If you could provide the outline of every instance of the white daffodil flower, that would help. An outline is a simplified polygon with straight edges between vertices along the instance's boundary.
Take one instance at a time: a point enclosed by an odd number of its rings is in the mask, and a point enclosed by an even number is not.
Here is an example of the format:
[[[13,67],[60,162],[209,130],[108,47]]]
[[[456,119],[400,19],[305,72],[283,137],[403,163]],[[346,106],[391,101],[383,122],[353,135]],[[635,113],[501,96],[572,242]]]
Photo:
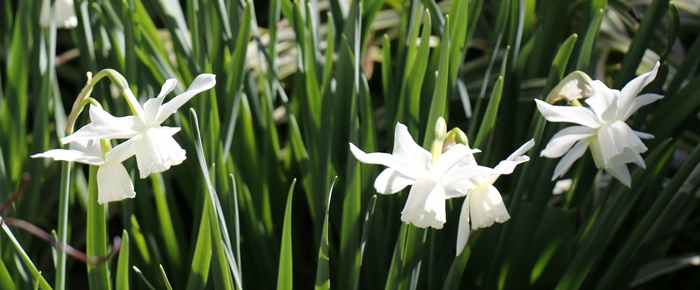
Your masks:
[[[179,131],[179,127],[163,127],[159,125],[195,95],[213,87],[216,83],[214,74],[201,74],[193,81],[187,91],[175,97],[167,103],[163,104],[164,97],[173,90],[177,82],[174,78],[166,81],[157,97],[150,99],[141,107],[135,100],[133,93],[127,89],[128,99],[133,100],[130,103],[137,116],[115,117],[102,109],[94,106],[90,107],[89,111],[91,122],[74,133],[61,139],[64,144],[79,140],[102,139],[120,139],[131,138],[123,143],[134,143],[135,153],[141,178],[145,178],[152,173],[163,172],[172,166],[180,164],[186,159],[185,152],[175,140],[172,135]]]
[[[645,94],[637,96],[643,88],[651,82],[656,76],[659,66],[658,61],[652,70],[632,80],[620,91],[608,88],[605,84],[597,80],[591,83],[592,92],[590,97],[584,100],[591,107],[573,106],[554,106],[539,100],[535,100],[538,108],[545,119],[551,122],[568,122],[580,125],[568,127],[556,133],[541,153],[541,156],[552,158],[563,157],[556,167],[552,179],[563,176],[573,163],[585,153],[586,148],[590,147],[596,166],[607,171],[624,184],[629,187],[631,183],[631,177],[626,163],[634,163],[646,169],[644,161],[640,154],[648,150],[640,138],[647,139],[654,137],[650,134],[632,130],[625,122],[628,118],[640,108],[662,98],[660,94]]]
[[[123,161],[134,155],[133,143],[123,143],[110,150],[103,156],[99,140],[78,140],[69,144],[70,149],[54,149],[30,156],[33,158],[51,158],[55,160],[77,162],[91,165],[98,166],[97,175],[98,199],[98,203],[103,204],[109,202],[122,200],[135,197],[134,187],[127,171],[122,164]]]
[[[77,27],[78,23],[74,7],[74,0],[55,0],[55,8],[56,28],[65,28],[69,29]],[[42,27],[48,27],[50,24],[50,5],[51,0],[43,0],[42,3],[39,22]]]
[[[493,185],[500,175],[511,174],[517,165],[529,161],[529,157],[524,154],[534,146],[535,142],[531,139],[510,155],[507,159],[500,162],[497,166],[493,168],[491,174],[473,177],[469,181],[469,189],[466,199],[463,203],[460,216],[456,249],[456,255],[460,255],[469,238],[470,230],[474,230],[491,226],[494,222],[503,223],[511,218],[506,208],[500,193]],[[473,156],[467,156],[464,162],[467,164],[462,164],[463,168],[473,168],[477,165]]]
[[[463,196],[469,188],[469,178],[481,175],[492,173],[490,168],[478,166],[463,167],[458,165],[464,158],[480,151],[476,149],[472,149],[462,144],[458,144],[451,147],[445,152],[441,154],[435,162],[431,162],[431,153],[415,143],[405,125],[398,123],[395,129],[395,142],[392,154],[384,153],[365,153],[350,142],[350,150],[358,160],[367,164],[380,164],[388,167],[376,179],[374,185],[379,194],[392,194],[402,190],[408,185],[412,186],[405,206],[402,212],[401,220],[406,223],[411,223],[420,228],[432,227],[436,229],[441,229],[446,221],[445,199]]]

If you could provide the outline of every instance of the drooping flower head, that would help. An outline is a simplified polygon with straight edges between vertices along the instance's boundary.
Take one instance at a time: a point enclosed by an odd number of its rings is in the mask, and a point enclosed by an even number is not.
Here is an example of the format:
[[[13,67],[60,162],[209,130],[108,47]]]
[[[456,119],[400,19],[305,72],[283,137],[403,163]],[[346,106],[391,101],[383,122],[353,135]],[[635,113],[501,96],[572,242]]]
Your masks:
[[[554,106],[539,100],[535,100],[538,108],[545,119],[551,122],[565,122],[574,123],[580,125],[568,127],[555,134],[540,155],[551,158],[563,157],[556,167],[552,179],[563,176],[573,163],[585,153],[586,148],[590,147],[596,166],[608,172],[629,187],[631,183],[631,177],[626,163],[634,163],[645,169],[645,164],[640,154],[648,150],[640,138],[647,139],[654,137],[649,134],[632,130],[625,121],[641,107],[663,98],[660,94],[645,94],[638,96],[642,89],[655,79],[659,66],[658,61],[652,70],[637,77],[624,86],[622,90],[610,89],[603,83],[597,80],[591,82],[591,96],[584,100],[590,107],[574,106]]]
[[[69,144],[69,149],[54,149],[30,156],[33,158],[50,158],[54,160],[77,162],[91,165],[98,166],[97,175],[98,199],[98,203],[103,204],[108,202],[121,200],[135,197],[135,191],[131,180],[122,162],[132,156],[134,153],[133,143],[123,143],[115,147],[103,154],[99,140],[78,140]]]
[[[475,166],[469,171],[463,170],[462,166],[458,166],[464,158],[480,151],[461,144],[454,145],[433,161],[432,154],[414,142],[405,125],[397,123],[395,130],[394,148],[392,154],[384,153],[365,153],[350,142],[350,150],[359,161],[369,164],[380,164],[387,167],[376,179],[374,185],[378,193],[385,194],[392,194],[400,191],[411,184],[411,189],[401,216],[402,221],[423,228],[430,227],[441,229],[446,221],[445,199],[462,196],[468,190],[469,182],[468,178],[484,174],[488,168]]]
[[[61,139],[61,143],[65,144],[79,140],[106,139],[130,139],[123,143],[134,143],[133,145],[141,178],[145,178],[152,173],[162,172],[173,166],[181,163],[186,159],[185,152],[174,139],[172,135],[179,131],[179,127],[163,127],[159,125],[195,95],[214,86],[216,82],[214,74],[201,74],[193,81],[187,91],[177,96],[167,103],[163,104],[164,97],[173,90],[177,82],[174,78],[166,81],[157,97],[148,100],[141,108],[130,90],[126,89],[125,94],[136,116],[115,117],[97,106],[90,106],[89,111],[91,122],[74,133]]]
[[[517,165],[529,161],[529,156],[523,155],[535,145],[534,140],[529,140],[514,152],[505,160],[501,161],[498,165],[491,170],[489,174],[473,177],[468,180],[468,186],[469,190],[463,203],[459,222],[458,235],[456,247],[456,255],[461,254],[468,240],[470,230],[474,230],[491,226],[494,222],[503,223],[511,218],[506,208],[500,193],[497,188],[493,185],[500,175],[511,174]],[[462,168],[472,168],[477,165],[473,156],[467,156],[463,162]]]

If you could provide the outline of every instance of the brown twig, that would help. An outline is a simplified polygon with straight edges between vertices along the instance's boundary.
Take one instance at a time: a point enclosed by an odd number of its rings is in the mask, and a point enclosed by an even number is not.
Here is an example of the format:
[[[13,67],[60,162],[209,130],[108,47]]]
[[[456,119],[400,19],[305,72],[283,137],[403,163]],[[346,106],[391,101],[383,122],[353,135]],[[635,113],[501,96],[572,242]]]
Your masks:
[[[3,218],[1,222],[3,222],[9,226],[21,229],[49,243],[54,247],[65,252],[68,255],[79,261],[90,264],[97,264],[105,262],[114,255],[119,252],[121,244],[121,238],[117,236],[114,238],[111,252],[107,255],[102,257],[94,257],[88,256],[83,252],[76,249],[69,245],[58,242],[52,235],[41,229],[33,224],[23,220],[14,218]]]
[[[0,225],[5,224],[25,231],[49,243],[54,247],[64,252],[75,259],[90,264],[98,264],[106,261],[119,252],[121,245],[121,238],[117,236],[113,240],[111,252],[107,255],[102,257],[95,257],[87,256],[85,253],[74,248],[69,245],[57,241],[52,235],[31,223],[20,219],[5,217],[0,217]],[[32,177],[27,173],[22,174],[22,181],[18,190],[7,198],[2,204],[0,208],[0,215],[4,214],[12,205],[16,201],[20,199],[27,187]]]

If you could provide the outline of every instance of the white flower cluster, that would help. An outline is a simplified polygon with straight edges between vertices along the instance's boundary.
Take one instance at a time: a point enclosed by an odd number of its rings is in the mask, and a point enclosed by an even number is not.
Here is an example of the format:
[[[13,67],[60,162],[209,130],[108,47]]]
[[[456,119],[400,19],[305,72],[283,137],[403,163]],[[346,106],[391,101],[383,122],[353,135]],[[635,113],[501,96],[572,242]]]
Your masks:
[[[163,105],[164,98],[174,89],[177,82],[174,78],[167,80],[157,97],[149,99],[142,107],[128,88],[124,91],[135,116],[115,117],[96,105],[90,105],[89,112],[91,122],[72,134],[61,139],[62,144],[69,144],[69,149],[55,149],[33,155],[33,158],[50,158],[57,160],[78,162],[97,166],[98,204],[135,197],[133,184],[122,162],[135,154],[141,178],[147,178],[150,174],[166,171],[172,166],[182,163],[186,159],[185,152],[172,136],[179,131],[180,127],[164,127],[160,125],[180,107],[197,94],[213,87],[216,83],[214,74],[201,74],[193,81],[187,91],[175,97]],[[109,139],[128,139],[110,150]]]
[[[411,185],[409,195],[401,215],[401,221],[423,228],[432,227],[440,230],[446,221],[445,199],[466,197],[462,209],[459,225],[457,245],[457,256],[461,253],[467,241],[470,230],[492,226],[494,222],[503,223],[510,218],[499,191],[492,185],[501,174],[511,174],[517,165],[530,160],[524,153],[534,146],[534,140],[528,141],[506,159],[493,168],[479,166],[472,155],[481,151],[464,144],[453,145],[442,154],[440,149],[431,153],[415,143],[405,125],[398,123],[395,130],[394,148],[392,154],[384,153],[365,153],[350,142],[350,150],[359,161],[369,164],[379,164],[388,167],[376,178],[374,186],[379,194],[393,194]]]
[[[507,221],[510,217],[499,191],[493,184],[500,175],[512,173],[517,165],[530,159],[525,153],[535,145],[533,140],[528,141],[494,168],[479,166],[472,155],[481,151],[469,148],[465,142],[451,146],[442,154],[445,120],[440,118],[436,127],[436,141],[429,152],[414,142],[404,124],[397,123],[395,132],[393,153],[365,153],[350,142],[350,150],[359,161],[368,164],[379,164],[388,167],[376,178],[374,186],[379,194],[393,194],[410,185],[411,189],[401,216],[401,220],[421,228],[433,227],[440,230],[446,221],[445,200],[458,197],[466,197],[462,207],[458,231],[456,254],[460,254],[467,242],[470,231]],[[559,100],[566,100],[573,106],[555,106],[539,100],[535,100],[540,113],[550,122],[568,122],[580,125],[566,128],[556,133],[540,155],[551,158],[563,157],[555,169],[552,180],[564,175],[574,162],[590,147],[596,166],[607,171],[625,185],[630,186],[631,179],[627,164],[634,163],[644,168],[645,164],[640,154],[647,150],[640,138],[654,138],[649,134],[633,130],[624,122],[641,107],[663,98],[657,94],[644,94],[637,97],[641,90],[655,78],[659,66],[658,62],[652,70],[634,79],[620,91],[609,88],[598,80],[593,81],[584,73],[577,71],[568,76],[549,94],[547,101],[553,103]],[[584,99],[589,107],[580,106],[579,99]]]
[[[637,96],[646,85],[653,81],[656,76],[659,66],[658,61],[652,70],[639,76],[631,81],[620,90],[608,88],[605,84],[598,80],[593,81],[585,85],[590,88],[589,97],[584,100],[588,107],[579,106],[555,106],[539,100],[535,100],[538,109],[546,120],[552,122],[565,122],[578,124],[578,126],[570,126],[556,133],[541,153],[542,157],[555,158],[562,157],[555,169],[552,180],[563,176],[575,161],[585,153],[586,148],[590,148],[596,166],[608,172],[614,177],[627,186],[631,186],[631,178],[627,163],[634,163],[641,167],[646,168],[645,162],[640,154],[646,152],[647,148],[641,140],[653,138],[651,134],[632,130],[625,121],[641,107],[661,99],[662,95],[649,93]],[[559,92],[563,95],[576,90],[566,89],[567,92]]]

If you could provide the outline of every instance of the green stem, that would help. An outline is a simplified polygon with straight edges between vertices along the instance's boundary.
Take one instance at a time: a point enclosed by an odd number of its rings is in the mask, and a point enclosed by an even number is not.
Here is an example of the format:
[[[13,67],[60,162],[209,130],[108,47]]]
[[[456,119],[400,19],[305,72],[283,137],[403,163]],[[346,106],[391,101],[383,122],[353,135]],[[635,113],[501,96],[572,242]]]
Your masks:
[[[60,184],[59,199],[58,227],[57,231],[58,241],[60,245],[68,245],[68,216],[69,208],[70,186],[70,179],[73,162],[63,162],[62,164]],[[57,290],[61,290],[65,289],[66,279],[66,251],[56,251],[56,278],[55,287]]]
[[[107,256],[107,240],[105,206],[98,203],[97,174],[98,167],[94,166],[90,166],[89,175],[88,188],[87,221],[86,253],[88,257],[102,257]],[[90,264],[89,262],[87,266],[88,272],[89,285],[91,289],[111,289],[111,283],[109,282],[108,263]]]

